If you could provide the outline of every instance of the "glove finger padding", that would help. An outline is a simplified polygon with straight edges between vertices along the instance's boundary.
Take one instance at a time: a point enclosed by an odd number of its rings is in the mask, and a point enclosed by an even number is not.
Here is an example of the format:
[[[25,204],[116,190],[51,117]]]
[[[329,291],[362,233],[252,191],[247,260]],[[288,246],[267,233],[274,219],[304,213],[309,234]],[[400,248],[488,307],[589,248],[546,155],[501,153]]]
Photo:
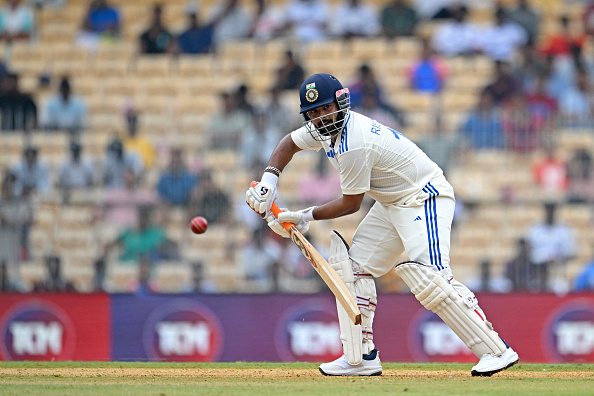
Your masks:
[[[278,220],[278,219],[274,218],[268,222],[268,227],[274,232],[278,235],[285,238],[289,238],[291,236],[290,235]]]
[[[276,195],[276,186],[270,183],[260,182],[255,186],[249,188],[246,192],[246,201],[250,207],[258,213],[262,214],[264,213],[268,213]]]

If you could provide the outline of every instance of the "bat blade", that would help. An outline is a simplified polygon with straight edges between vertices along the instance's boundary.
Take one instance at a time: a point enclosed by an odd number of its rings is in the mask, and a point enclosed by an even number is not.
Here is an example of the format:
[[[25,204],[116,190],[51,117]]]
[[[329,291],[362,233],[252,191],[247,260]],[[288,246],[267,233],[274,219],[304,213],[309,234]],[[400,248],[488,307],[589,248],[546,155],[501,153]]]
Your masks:
[[[361,324],[361,314],[354,298],[344,282],[336,272],[330,265],[299,231],[294,224],[288,223],[282,223],[283,227],[288,231],[291,239],[300,250],[335,296],[337,300],[343,307],[355,325]],[[278,214],[282,212],[276,203],[272,203],[271,211],[278,219]],[[250,185],[253,187],[259,183],[252,181]]]

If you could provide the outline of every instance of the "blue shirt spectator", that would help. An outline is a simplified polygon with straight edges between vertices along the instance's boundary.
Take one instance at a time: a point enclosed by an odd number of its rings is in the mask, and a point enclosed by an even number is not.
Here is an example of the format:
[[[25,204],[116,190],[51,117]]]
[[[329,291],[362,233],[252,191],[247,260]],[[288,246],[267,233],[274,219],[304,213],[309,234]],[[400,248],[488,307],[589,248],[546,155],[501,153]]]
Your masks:
[[[499,149],[504,147],[504,138],[502,125],[498,109],[494,107],[491,95],[484,93],[480,96],[478,107],[469,114],[461,129],[462,136],[472,148],[479,149]]]
[[[210,24],[201,26],[198,23],[197,13],[193,12],[188,14],[189,25],[187,29],[180,34],[177,39],[178,49],[180,53],[191,54],[203,54],[212,52],[214,44],[213,35],[214,37],[214,25]]]
[[[582,272],[578,275],[574,281],[573,287],[573,291],[579,292],[586,291],[594,291],[594,259],[588,263]]]
[[[157,186],[158,193],[161,199],[166,202],[173,205],[187,205],[189,201],[192,190],[199,182],[198,176],[188,170],[183,159],[182,149],[175,148],[171,150],[170,159],[170,165],[160,176]]]
[[[97,33],[108,33],[116,35],[119,34],[120,28],[120,19],[118,11],[109,5],[108,4],[107,0],[93,0],[90,5],[88,13],[85,20],[85,25],[88,30]]]

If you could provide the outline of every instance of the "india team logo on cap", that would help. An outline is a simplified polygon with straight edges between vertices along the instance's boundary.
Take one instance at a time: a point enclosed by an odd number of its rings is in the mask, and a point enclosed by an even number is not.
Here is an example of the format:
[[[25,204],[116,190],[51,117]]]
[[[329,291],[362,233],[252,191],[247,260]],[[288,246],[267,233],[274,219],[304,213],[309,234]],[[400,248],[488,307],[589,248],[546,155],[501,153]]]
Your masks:
[[[315,102],[318,98],[319,94],[317,90],[314,88],[310,88],[312,89],[308,89],[306,93],[306,99],[310,102]]]

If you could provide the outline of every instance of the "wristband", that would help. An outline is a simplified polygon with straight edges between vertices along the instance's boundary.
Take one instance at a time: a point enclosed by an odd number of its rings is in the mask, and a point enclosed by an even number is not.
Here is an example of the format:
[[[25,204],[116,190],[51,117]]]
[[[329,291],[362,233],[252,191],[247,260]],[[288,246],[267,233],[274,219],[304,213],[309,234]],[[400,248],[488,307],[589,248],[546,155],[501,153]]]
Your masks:
[[[268,172],[264,172],[263,176],[262,174],[261,182],[271,184],[275,186],[277,185],[278,178],[280,178],[276,174]]]
[[[278,177],[280,177],[280,175],[282,172],[281,170],[275,167],[271,166],[267,166],[265,169],[265,172],[269,172],[274,174]]]

